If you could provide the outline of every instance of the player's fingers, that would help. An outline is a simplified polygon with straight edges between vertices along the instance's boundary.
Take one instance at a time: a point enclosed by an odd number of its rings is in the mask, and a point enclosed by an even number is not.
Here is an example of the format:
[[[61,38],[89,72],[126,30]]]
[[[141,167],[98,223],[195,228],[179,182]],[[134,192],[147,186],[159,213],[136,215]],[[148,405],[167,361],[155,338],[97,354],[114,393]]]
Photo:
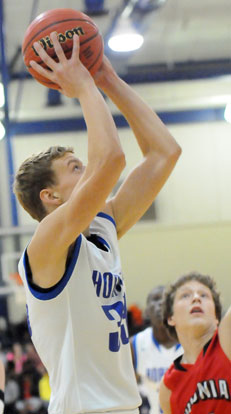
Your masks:
[[[80,43],[79,36],[76,34],[74,34],[73,39],[73,44],[72,55],[72,59],[79,59]]]
[[[46,52],[42,46],[37,42],[36,41],[33,45],[34,48],[43,61],[50,69],[54,70],[56,63]]]
[[[66,59],[64,52],[60,43],[58,39],[58,37],[57,32],[52,32],[50,36],[51,39],[53,43],[54,47],[54,49],[58,58],[61,63],[67,60]]]
[[[41,65],[36,62],[32,60],[29,63],[33,70],[34,70],[41,75],[51,80],[52,80],[52,78],[53,72],[49,70],[44,69]]]

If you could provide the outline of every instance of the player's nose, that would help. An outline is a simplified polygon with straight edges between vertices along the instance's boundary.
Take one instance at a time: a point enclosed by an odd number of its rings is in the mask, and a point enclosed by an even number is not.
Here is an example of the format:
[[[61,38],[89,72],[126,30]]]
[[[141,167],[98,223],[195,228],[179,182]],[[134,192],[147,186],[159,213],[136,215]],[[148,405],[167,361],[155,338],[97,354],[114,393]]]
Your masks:
[[[200,301],[201,299],[201,298],[198,292],[194,292],[193,295],[193,302],[196,301]]]

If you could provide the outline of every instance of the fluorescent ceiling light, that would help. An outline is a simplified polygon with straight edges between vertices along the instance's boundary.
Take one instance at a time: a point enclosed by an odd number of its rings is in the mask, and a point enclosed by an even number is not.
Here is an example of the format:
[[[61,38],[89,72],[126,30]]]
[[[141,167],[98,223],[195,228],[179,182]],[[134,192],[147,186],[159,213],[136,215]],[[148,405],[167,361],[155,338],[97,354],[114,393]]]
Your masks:
[[[3,85],[0,81],[0,108],[4,106],[5,102],[4,91]]]
[[[0,140],[4,138],[5,134],[5,129],[2,123],[0,121]]]
[[[124,34],[113,36],[109,39],[108,44],[110,48],[114,51],[119,52],[126,52],[133,51],[138,49],[142,46],[143,42],[143,36],[139,34],[135,34],[127,33],[129,34]]]
[[[225,122],[231,123],[231,103],[227,103],[224,114],[224,119],[227,121]]]
[[[108,42],[108,46],[114,51],[117,52],[126,52],[133,51],[139,49],[142,45],[144,40],[142,35],[137,32],[132,25],[132,24],[129,18],[124,18],[120,19]]]

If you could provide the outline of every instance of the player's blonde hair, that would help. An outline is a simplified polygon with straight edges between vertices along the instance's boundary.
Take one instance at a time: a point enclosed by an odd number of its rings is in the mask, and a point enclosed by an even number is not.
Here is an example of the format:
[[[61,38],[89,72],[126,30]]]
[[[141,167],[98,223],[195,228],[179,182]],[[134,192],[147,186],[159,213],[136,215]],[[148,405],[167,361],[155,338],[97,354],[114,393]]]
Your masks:
[[[215,281],[211,277],[207,275],[203,275],[194,271],[179,277],[174,283],[167,287],[164,294],[163,305],[162,310],[163,308],[163,321],[171,336],[178,340],[176,331],[175,327],[168,325],[168,318],[173,315],[173,306],[176,293],[179,288],[186,283],[193,280],[197,281],[201,283],[210,289],[213,299],[215,307],[216,318],[220,321],[222,313],[222,306],[220,300],[220,294],[217,290]]]
[[[46,210],[40,198],[40,191],[56,184],[56,179],[54,171],[52,168],[52,162],[56,159],[63,157],[67,153],[74,153],[73,148],[69,147],[53,146],[44,151],[31,156],[22,163],[17,172],[14,181],[13,190],[22,206],[32,217],[38,221],[41,221],[47,214]]]

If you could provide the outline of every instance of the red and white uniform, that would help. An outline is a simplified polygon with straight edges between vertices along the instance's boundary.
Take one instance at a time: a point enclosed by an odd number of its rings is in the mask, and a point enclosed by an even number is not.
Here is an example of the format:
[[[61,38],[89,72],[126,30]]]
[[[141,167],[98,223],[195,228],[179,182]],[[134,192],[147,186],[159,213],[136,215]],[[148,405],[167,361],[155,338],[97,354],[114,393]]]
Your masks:
[[[181,357],[174,361],[174,362],[164,376],[164,383],[172,392],[170,400],[172,414],[231,414],[231,362],[225,354],[220,345],[217,330],[212,339],[207,343],[194,364],[180,364]]]

